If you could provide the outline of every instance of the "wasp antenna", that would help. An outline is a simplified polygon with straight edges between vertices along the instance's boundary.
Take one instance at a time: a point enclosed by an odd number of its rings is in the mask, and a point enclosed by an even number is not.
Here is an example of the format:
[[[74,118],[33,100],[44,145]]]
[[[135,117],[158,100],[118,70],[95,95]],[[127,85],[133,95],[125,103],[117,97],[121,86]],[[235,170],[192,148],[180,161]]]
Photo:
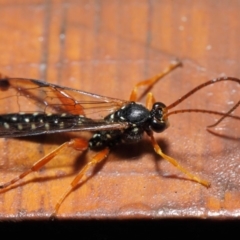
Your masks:
[[[226,113],[216,122],[214,124],[207,126],[207,128],[211,128],[216,126],[221,122],[227,117],[232,117],[232,115],[229,115],[240,105],[240,101],[238,101],[237,104],[236,104]]]
[[[226,117],[232,118],[238,120],[240,120],[240,117],[239,116],[231,115],[224,113],[216,111],[209,110],[203,109],[180,109],[182,110],[177,110],[169,112],[167,112],[164,116],[164,118],[168,118],[171,115],[182,113],[188,113],[192,112],[199,113],[210,114],[217,115],[221,116],[225,118]],[[209,128],[209,126],[206,127]]]
[[[240,79],[232,77],[218,77],[220,78],[213,79],[206,82],[202,84],[201,84],[193,89],[173,103],[166,107],[168,110],[176,106],[195,93],[201,89],[209,85],[216,84],[214,83],[225,81],[229,81],[238,82],[236,83],[240,84]]]

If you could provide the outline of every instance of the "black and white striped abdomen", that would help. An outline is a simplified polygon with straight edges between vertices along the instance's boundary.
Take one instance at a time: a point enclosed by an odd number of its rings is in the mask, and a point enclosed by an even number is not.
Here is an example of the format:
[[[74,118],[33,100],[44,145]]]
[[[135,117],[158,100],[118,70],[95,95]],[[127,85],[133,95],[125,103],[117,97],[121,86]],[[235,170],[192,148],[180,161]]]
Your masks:
[[[27,136],[41,134],[48,132],[58,132],[58,130],[75,128],[77,126],[83,125],[83,123],[90,120],[81,115],[74,115],[65,113],[59,114],[54,114],[48,113],[50,114],[35,112],[37,113],[24,113],[10,114],[0,115],[0,130],[1,136],[7,137],[11,137],[12,135],[17,136]]]

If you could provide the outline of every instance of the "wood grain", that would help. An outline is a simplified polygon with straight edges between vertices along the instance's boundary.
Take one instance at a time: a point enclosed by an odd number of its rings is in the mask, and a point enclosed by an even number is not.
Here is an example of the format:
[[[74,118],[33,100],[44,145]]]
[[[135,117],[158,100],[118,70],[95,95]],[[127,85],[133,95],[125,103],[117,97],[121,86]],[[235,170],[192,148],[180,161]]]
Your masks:
[[[140,0],[105,0],[101,1],[93,0],[72,1],[14,0],[8,1],[0,0],[0,65],[2,73],[9,76],[39,79],[57,84],[113,97],[128,99],[132,88],[139,81],[150,77],[160,72],[173,60],[177,58],[183,62],[184,68],[176,70],[154,87],[153,92],[156,99],[168,105],[199,84],[222,75],[240,77],[239,59],[240,25],[239,13],[240,9],[239,1],[197,1],[193,3],[185,0],[176,1]],[[175,158],[187,169],[198,176],[211,182],[209,189],[190,181],[170,164],[156,156],[147,136],[138,144],[120,146],[112,152],[107,161],[89,174],[89,178],[64,201],[58,213],[59,218],[81,219],[172,218],[234,218],[240,215],[239,141],[211,135],[204,129],[207,125],[213,123],[216,118],[210,115],[192,114],[178,114],[170,117],[171,127],[156,137],[164,152]],[[92,153],[79,153],[71,149],[67,149],[39,172],[33,174],[9,190],[0,194],[0,218],[17,220],[28,219],[48,219],[52,212],[56,203],[77,173],[91,157]],[[29,167],[37,160],[62,143],[69,140],[73,135],[61,134],[22,139],[0,139],[0,182],[5,182]],[[230,83],[222,83],[205,89],[181,104],[177,109],[190,108],[197,108],[227,111],[232,103],[239,100],[239,85]],[[221,133],[236,137],[240,136],[237,122],[227,119],[218,129]]]

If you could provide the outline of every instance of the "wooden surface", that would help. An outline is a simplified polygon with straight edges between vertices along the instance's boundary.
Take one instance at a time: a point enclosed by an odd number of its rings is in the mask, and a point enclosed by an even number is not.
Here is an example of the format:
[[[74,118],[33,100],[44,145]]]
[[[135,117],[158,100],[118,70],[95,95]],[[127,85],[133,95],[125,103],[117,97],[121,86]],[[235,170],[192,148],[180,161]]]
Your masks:
[[[128,99],[131,90],[137,82],[155,75],[169,65],[170,61],[178,58],[183,62],[184,68],[178,69],[158,83],[153,90],[156,99],[168,105],[199,84],[209,79],[221,76],[231,76],[240,77],[239,61],[240,57],[240,32],[239,1],[190,1],[124,0],[119,1],[111,0],[62,1],[24,0],[0,1],[0,67],[2,73],[12,77],[21,77],[39,79],[53,83],[117,98]],[[175,158],[187,169],[198,176],[211,182],[209,189],[190,181],[170,164],[156,156],[147,137],[139,144],[120,146],[112,152],[108,159],[95,170],[91,176],[64,201],[58,213],[58,218],[94,219],[159,218],[234,218],[240,216],[239,140],[213,136],[205,131],[205,126],[214,122],[215,116],[190,113],[170,117],[171,128],[155,136],[164,152]],[[17,220],[39,218],[48,219],[52,212],[56,203],[77,173],[91,156],[91,153],[82,154],[68,148],[39,172],[31,175],[11,189],[0,194],[0,218]],[[0,139],[0,182],[5,182],[17,175],[61,143],[70,139],[70,135],[64,134],[21,139]],[[199,108],[226,111],[238,100],[240,87],[230,82],[207,88],[185,101],[177,109],[190,108]],[[227,120],[216,129],[224,135],[239,137],[238,122]]]

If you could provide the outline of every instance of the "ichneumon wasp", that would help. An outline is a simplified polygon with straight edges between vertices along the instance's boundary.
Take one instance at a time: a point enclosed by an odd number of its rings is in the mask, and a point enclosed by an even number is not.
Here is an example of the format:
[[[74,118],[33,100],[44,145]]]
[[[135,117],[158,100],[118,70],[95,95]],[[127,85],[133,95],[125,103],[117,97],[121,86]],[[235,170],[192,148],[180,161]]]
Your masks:
[[[239,119],[240,118],[230,114],[238,107],[239,102],[226,113],[202,109],[185,109],[168,111],[173,108],[201,89],[209,85],[224,81],[232,81],[240,84],[240,79],[229,77],[223,77],[211,80],[201,84],[168,106],[160,102],[156,102],[152,94],[149,90],[164,76],[182,64],[179,61],[173,63],[161,73],[149,79],[136,84],[130,95],[129,101],[99,95],[56,85],[37,80],[16,78],[10,78],[1,76],[0,85],[0,100],[5,108],[0,110],[0,137],[5,138],[23,137],[44,134],[87,131],[93,132],[92,138],[88,141],[81,138],[76,138],[64,143],[32,165],[32,167],[11,180],[1,185],[0,188],[5,189],[22,179],[32,172],[37,171],[59,154],[62,149],[70,147],[79,151],[84,151],[88,149],[97,151],[96,155],[84,166],[71,183],[69,187],[57,202],[53,215],[55,215],[64,200],[81,181],[89,169],[105,159],[109,154],[112,148],[121,143],[131,143],[140,141],[144,133],[148,135],[155,152],[160,156],[172,164],[190,179],[201,184],[206,187],[210,186],[209,182],[198,177],[191,173],[183,167],[173,158],[163,153],[160,147],[153,136],[154,132],[159,133],[165,131],[169,125],[168,117],[174,114],[189,112],[198,112],[208,114],[214,114],[221,117],[213,126],[217,124],[227,117]],[[138,91],[139,87],[145,87],[146,102],[146,106],[136,102],[138,98]],[[10,101],[17,103],[12,109],[7,106]]]

